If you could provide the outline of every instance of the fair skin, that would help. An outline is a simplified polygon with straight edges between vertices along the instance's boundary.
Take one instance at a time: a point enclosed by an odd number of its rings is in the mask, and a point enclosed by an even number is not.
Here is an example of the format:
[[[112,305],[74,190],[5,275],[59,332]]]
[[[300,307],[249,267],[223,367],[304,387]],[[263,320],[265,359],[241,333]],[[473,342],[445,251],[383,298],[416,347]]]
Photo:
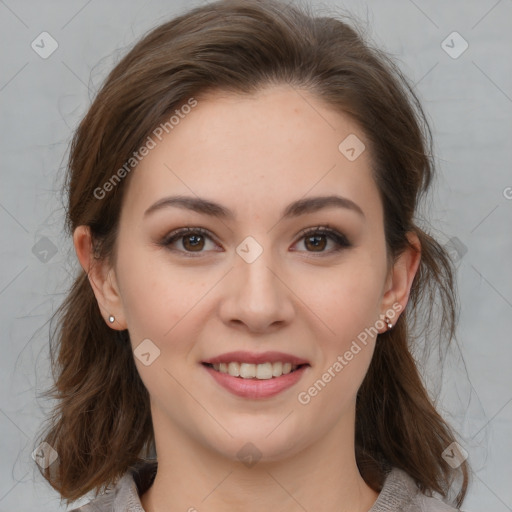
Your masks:
[[[198,105],[144,158],[132,175],[123,201],[116,262],[94,266],[88,227],[77,227],[73,241],[82,267],[86,269],[105,321],[112,329],[128,329],[133,349],[148,337],[161,353],[148,367],[135,357],[136,366],[151,398],[151,408],[159,466],[153,486],[140,498],[145,512],[184,511],[283,511],[367,512],[379,495],[365,483],[357,468],[354,451],[355,398],[371,360],[376,337],[373,333],[359,351],[307,405],[298,401],[299,392],[307,391],[351,346],[361,332],[377,324],[381,333],[388,328],[377,321],[395,307],[405,308],[420,258],[419,253],[407,249],[391,267],[387,265],[382,204],[370,172],[370,145],[357,125],[310,94],[284,85],[269,87],[252,96],[213,93],[198,99]],[[310,362],[297,383],[275,396],[262,399],[241,398],[220,386],[201,363],[206,359],[234,350],[287,352]],[[223,219],[175,207],[161,208],[144,217],[145,210],[164,196],[179,195],[206,198],[234,211],[234,219]],[[294,200],[337,194],[355,202],[363,212],[332,206],[281,220],[282,211]],[[327,225],[346,236],[351,245],[335,252],[336,241],[320,234],[318,249],[300,231]],[[355,160],[350,162],[337,147],[350,134],[356,134],[368,148]],[[182,227],[201,227],[212,233],[199,241],[184,233],[168,248],[157,244],[168,234]],[[250,235],[264,251],[249,264],[235,250]],[[250,441],[262,456],[250,467],[238,459],[237,452]],[[418,239],[411,235],[410,240],[420,250]],[[109,315],[115,315],[115,324],[108,323]]]

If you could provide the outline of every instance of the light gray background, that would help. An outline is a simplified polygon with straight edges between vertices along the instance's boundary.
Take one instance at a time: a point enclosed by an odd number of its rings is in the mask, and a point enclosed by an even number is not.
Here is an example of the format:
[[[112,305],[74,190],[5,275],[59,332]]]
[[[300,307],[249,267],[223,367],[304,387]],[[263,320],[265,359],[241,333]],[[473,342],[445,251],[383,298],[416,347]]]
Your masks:
[[[449,243],[457,260],[461,311],[458,335],[462,357],[454,355],[446,368],[439,406],[458,431],[476,474],[464,510],[503,512],[512,510],[512,402],[511,342],[512,318],[511,224],[512,218],[512,0],[497,0],[436,2],[427,0],[333,1],[314,5],[344,7],[368,23],[368,32],[374,41],[398,58],[402,69],[414,81],[434,130],[439,176],[428,213],[442,243]],[[63,298],[76,262],[70,239],[64,238],[62,201],[58,194],[72,131],[86,111],[102,80],[120,55],[147,30],[189,7],[201,4],[173,1],[28,1],[0,0],[0,20],[2,44],[0,83],[1,119],[1,167],[0,218],[1,228],[0,311],[2,328],[0,418],[0,511],[60,511],[59,497],[40,476],[31,457],[32,441],[50,404],[35,395],[48,387],[50,377],[48,361],[48,319]],[[59,48],[44,60],[30,46],[43,30],[51,34]],[[450,57],[440,43],[456,30],[470,46],[457,58]],[[448,40],[453,52],[463,47],[461,39]],[[43,253],[54,246],[56,252]]]

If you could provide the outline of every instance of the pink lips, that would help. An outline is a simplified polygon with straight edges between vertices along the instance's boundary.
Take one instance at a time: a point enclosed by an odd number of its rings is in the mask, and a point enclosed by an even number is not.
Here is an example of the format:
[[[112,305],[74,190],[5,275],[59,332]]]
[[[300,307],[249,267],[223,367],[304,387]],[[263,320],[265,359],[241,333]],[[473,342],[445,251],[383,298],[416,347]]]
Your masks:
[[[234,362],[242,362],[256,364],[262,364],[268,362],[274,363],[280,361],[284,363],[289,362],[296,365],[309,364],[307,360],[288,354],[282,352],[270,351],[261,353],[257,353],[245,351],[235,351],[233,352],[225,353],[207,360],[203,361],[205,363],[214,364]]]
[[[260,399],[272,397],[291,387],[299,381],[309,366],[308,361],[292,355],[274,351],[261,353],[256,353],[241,351],[236,351],[223,354],[219,356],[204,361],[202,365],[219,385],[238,396],[251,399]],[[274,363],[280,361],[286,363],[288,362],[294,365],[303,365],[290,373],[268,379],[258,379],[254,378],[248,379],[233,376],[215,370],[210,366],[206,365],[234,362],[240,362],[256,364],[260,364],[268,362]]]
[[[232,393],[238,396],[251,399],[256,399],[272,397],[293,386],[302,376],[308,367],[303,366],[288,374],[265,380],[255,379],[246,379],[219,372],[208,366],[203,366],[216,381],[220,385]]]

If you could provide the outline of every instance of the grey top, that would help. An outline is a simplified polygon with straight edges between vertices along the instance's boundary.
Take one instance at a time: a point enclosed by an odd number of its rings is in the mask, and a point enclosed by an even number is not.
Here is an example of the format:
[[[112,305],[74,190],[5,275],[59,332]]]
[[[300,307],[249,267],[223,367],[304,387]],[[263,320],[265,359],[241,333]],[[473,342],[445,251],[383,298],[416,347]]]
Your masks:
[[[386,477],[383,487],[376,501],[368,512],[458,512],[454,508],[433,497],[428,497],[420,492],[412,478],[405,472],[397,468],[393,468]],[[155,476],[157,467],[155,462],[149,462],[137,469],[132,468],[126,472],[113,488],[100,495],[81,507],[73,509],[69,512],[145,512],[141,504],[140,497],[151,485]]]

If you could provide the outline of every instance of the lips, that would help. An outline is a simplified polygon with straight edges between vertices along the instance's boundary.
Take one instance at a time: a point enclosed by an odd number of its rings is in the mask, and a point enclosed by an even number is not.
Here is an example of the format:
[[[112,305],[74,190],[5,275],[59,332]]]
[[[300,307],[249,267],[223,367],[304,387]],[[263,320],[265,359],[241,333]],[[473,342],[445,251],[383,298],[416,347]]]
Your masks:
[[[275,351],[270,351],[259,353],[244,351],[233,351],[205,360],[201,364],[210,375],[219,385],[233,394],[248,399],[262,399],[272,397],[296,385],[310,366],[307,360],[294,355]]]
[[[297,366],[310,364],[307,360],[294,355],[281,352],[271,351],[259,353],[244,351],[232,351],[234,352],[225,353],[215,357],[202,361],[205,364],[215,364],[235,362],[256,364],[273,363],[279,362],[286,363],[290,363]]]
[[[266,399],[271,398],[293,387],[300,381],[304,374],[309,369],[309,365],[302,365],[294,371],[284,375],[266,380],[260,380],[256,378],[247,379],[233,376],[215,370],[205,363],[203,366],[206,371],[217,384],[232,394],[245,399]]]

